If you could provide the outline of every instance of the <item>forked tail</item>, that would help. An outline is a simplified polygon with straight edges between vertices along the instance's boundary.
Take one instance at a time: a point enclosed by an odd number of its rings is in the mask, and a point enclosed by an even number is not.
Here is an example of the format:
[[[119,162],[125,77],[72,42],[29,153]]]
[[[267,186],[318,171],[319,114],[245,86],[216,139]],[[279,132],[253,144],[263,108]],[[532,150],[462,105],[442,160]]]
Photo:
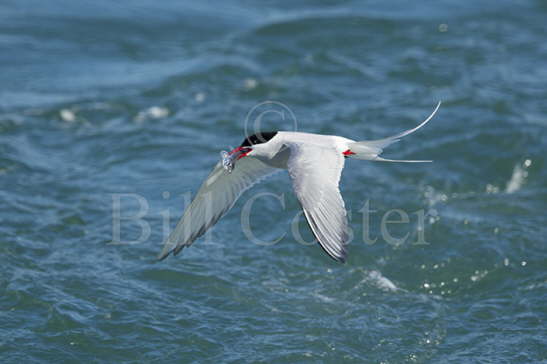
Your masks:
[[[354,142],[349,144],[349,149],[352,153],[347,155],[352,158],[367,160],[390,162],[433,162],[430,160],[396,160],[386,159],[379,156],[382,152],[384,148],[398,141],[403,137],[416,131],[422,127],[433,118],[441,104],[441,101],[439,101],[431,115],[420,124],[414,128],[384,139]]]

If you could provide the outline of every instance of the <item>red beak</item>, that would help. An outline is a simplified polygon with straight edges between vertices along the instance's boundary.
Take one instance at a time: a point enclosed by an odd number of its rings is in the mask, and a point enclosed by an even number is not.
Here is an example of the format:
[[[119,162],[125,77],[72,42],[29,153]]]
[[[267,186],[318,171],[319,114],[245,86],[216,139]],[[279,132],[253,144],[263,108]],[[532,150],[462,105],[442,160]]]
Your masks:
[[[247,156],[248,153],[252,151],[252,148],[248,147],[241,147],[241,146],[232,150],[229,154],[230,156],[236,154],[235,159],[238,160],[246,156]]]

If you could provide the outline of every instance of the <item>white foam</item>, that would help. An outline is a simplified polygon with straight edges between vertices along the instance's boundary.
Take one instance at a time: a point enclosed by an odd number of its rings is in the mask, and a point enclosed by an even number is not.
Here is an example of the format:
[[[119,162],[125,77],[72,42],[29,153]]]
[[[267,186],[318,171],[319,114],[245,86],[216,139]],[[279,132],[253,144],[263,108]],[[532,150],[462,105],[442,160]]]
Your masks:
[[[199,92],[194,95],[194,99],[197,103],[201,103],[205,101],[206,97],[206,94],[203,92]]]
[[[244,80],[244,88],[247,90],[251,90],[257,87],[258,86],[258,82],[256,79],[250,78],[248,78]]]
[[[508,193],[513,193],[521,189],[522,185],[525,183],[527,176],[528,178],[528,173],[527,169],[531,166],[532,162],[530,159],[526,159],[522,164],[518,164],[514,167],[512,176],[508,182],[505,191]]]
[[[163,107],[155,106],[153,106],[149,108],[138,113],[135,118],[135,121],[140,122],[151,119],[159,119],[167,117],[169,115],[169,111],[167,108]]]
[[[390,280],[382,275],[379,271],[373,270],[368,273],[368,281],[377,287],[385,291],[394,292],[398,290],[398,287]]]
[[[59,112],[61,119],[66,122],[72,122],[76,121],[76,116],[74,112],[72,110],[68,109],[61,109]]]

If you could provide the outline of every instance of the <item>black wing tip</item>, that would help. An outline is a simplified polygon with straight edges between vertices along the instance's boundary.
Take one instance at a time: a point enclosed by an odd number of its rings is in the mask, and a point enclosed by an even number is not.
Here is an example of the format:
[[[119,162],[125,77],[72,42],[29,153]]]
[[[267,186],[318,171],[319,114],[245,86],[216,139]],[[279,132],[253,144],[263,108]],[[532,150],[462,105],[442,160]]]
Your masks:
[[[166,252],[163,252],[163,251],[158,255],[156,259],[158,263],[159,262],[164,260],[170,255],[171,255],[175,256],[179,254],[186,245],[181,245],[179,246],[174,248]]]
[[[347,261],[347,254],[345,250],[341,253],[341,255],[334,257],[332,257],[334,260],[340,263],[345,264]]]
[[[160,253],[156,258],[156,262],[160,262],[164,260],[169,256],[171,252],[167,252],[169,253]]]
[[[330,258],[339,263],[345,264],[347,259],[347,252],[345,248],[340,252],[336,254],[329,252],[321,243],[320,244],[318,239],[316,239],[318,243],[318,244],[322,249]]]
[[[342,255],[332,255],[329,253],[325,251],[330,258],[338,263],[344,264],[347,262],[347,258],[346,254]]]

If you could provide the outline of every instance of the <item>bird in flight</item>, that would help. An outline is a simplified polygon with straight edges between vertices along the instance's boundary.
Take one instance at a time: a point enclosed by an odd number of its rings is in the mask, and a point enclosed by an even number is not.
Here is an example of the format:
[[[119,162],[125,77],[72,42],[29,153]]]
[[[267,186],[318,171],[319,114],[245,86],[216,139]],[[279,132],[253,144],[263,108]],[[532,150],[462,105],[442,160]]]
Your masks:
[[[429,117],[416,127],[393,136],[382,139],[367,141],[356,141],[345,137],[296,132],[278,131],[257,133],[245,138],[240,146],[229,152],[222,152],[222,160],[218,162],[200,188],[178,223],[167,239],[158,259],[162,260],[172,253],[176,255],[185,247],[189,246],[228,212],[243,192],[262,180],[278,171],[287,170],[295,193],[301,205],[305,218],[318,243],[329,256],[338,262],[345,262],[347,254],[346,245],[348,238],[348,225],[345,206],[339,188],[339,182],[346,158],[376,161],[395,162],[431,162],[423,160],[392,160],[379,157],[384,148],[419,129],[432,119],[440,106],[440,101]]]

